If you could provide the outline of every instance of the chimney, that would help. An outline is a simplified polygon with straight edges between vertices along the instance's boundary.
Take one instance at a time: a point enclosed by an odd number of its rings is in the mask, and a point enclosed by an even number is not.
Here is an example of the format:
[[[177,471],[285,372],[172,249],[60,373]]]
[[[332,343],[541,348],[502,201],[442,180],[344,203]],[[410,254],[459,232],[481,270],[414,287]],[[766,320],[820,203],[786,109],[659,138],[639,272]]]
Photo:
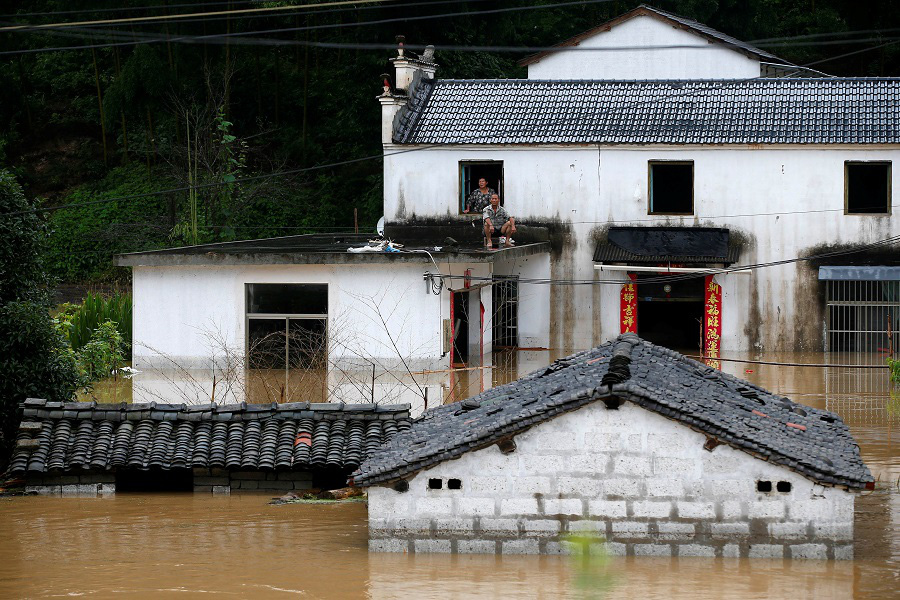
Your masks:
[[[395,69],[394,81],[392,86],[390,75],[382,74],[383,93],[378,99],[382,106],[382,145],[392,144],[393,139],[394,125],[398,115],[414,92],[418,82],[423,78],[433,79],[438,65],[434,63],[434,47],[429,45],[420,57],[416,58],[408,55],[404,46],[406,37],[399,34],[396,38],[398,46],[397,57],[390,59]]]

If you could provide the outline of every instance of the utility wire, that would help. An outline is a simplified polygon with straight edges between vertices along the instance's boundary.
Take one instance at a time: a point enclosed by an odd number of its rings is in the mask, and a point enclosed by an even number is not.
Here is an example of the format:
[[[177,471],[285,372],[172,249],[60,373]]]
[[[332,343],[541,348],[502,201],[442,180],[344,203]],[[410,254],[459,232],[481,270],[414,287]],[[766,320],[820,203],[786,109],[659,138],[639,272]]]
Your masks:
[[[238,0],[234,1],[202,2],[182,4],[159,4],[152,6],[130,7],[103,8],[59,11],[34,12],[26,13],[16,13],[0,15],[0,18],[16,18],[28,16],[48,16],[74,14],[88,14],[118,12],[134,12],[144,10],[158,10],[176,8],[195,7],[199,6],[208,7],[226,5],[234,5],[261,4],[267,0]]]
[[[17,211],[0,214],[0,217],[10,217],[44,212],[61,209],[87,206],[125,200],[144,198],[197,189],[202,189],[237,183],[260,180],[358,163],[370,160],[383,159],[390,156],[442,147],[444,144],[430,144],[388,153],[384,153],[309,167],[238,178],[230,182],[211,182],[199,185],[182,187],[84,202],[37,208],[23,211]],[[743,79],[723,81],[721,87],[728,87],[759,79],[761,77],[753,77]],[[469,143],[476,142],[480,139],[497,137],[498,133],[494,132],[481,136],[476,136],[459,143]],[[653,100],[634,102],[616,109],[618,111],[634,108],[640,105],[651,104]],[[527,131],[520,128],[503,132],[500,134],[520,134]],[[682,95],[682,99],[696,94],[701,90],[694,90]],[[802,68],[809,65],[793,65]],[[767,213],[773,215],[779,213]]]
[[[166,20],[185,19],[195,17],[222,15],[235,15],[265,12],[280,12],[302,8],[310,8],[340,6],[355,4],[388,3],[394,0],[342,0],[313,4],[252,8],[192,13],[185,13],[174,15],[161,15],[138,17],[130,17],[114,19],[95,20],[28,25],[13,25],[0,27],[0,33],[6,32],[35,30],[72,27],[87,25],[114,24],[124,24]]]

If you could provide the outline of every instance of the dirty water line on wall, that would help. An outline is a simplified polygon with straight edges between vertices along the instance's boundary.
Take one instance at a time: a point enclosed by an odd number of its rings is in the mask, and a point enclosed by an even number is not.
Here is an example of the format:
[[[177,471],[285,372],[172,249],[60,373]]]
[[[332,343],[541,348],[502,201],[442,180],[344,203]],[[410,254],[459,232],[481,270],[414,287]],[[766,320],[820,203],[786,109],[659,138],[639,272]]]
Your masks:
[[[827,364],[805,363],[792,363],[769,361],[764,361],[745,359],[730,359],[718,357],[711,357],[699,355],[684,355],[689,358],[697,360],[714,360],[718,361],[776,366],[797,367],[834,368],[880,369],[887,369],[888,365],[847,365]]]

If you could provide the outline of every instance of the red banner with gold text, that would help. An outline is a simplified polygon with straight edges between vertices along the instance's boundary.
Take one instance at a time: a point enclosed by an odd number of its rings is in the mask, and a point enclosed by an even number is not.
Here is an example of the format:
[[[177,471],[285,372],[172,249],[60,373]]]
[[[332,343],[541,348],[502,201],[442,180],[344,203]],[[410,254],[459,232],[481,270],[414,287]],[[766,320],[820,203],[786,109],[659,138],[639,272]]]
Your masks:
[[[637,279],[635,274],[628,274],[632,282],[623,285],[621,292],[620,315],[621,333],[637,333],[637,285],[633,282]]]
[[[706,276],[705,281],[704,326],[704,353],[706,365],[720,369],[720,361],[714,359],[720,358],[720,349],[722,329],[722,306],[722,293],[721,286],[715,282],[714,276]]]

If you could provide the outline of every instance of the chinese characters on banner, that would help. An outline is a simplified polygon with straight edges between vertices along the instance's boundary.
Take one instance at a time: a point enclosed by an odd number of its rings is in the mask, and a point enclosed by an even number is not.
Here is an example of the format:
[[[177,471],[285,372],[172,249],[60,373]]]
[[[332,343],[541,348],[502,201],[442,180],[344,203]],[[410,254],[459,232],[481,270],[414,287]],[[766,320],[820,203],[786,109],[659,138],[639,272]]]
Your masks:
[[[633,282],[637,279],[635,274],[628,274],[632,282],[623,285],[621,292],[621,313],[620,315],[621,333],[637,333],[637,285]]]
[[[720,369],[720,361],[714,359],[720,357],[720,348],[722,327],[721,322],[722,315],[721,311],[722,293],[721,286],[714,281],[714,276],[706,276],[705,281],[704,326],[704,353],[706,365]]]

